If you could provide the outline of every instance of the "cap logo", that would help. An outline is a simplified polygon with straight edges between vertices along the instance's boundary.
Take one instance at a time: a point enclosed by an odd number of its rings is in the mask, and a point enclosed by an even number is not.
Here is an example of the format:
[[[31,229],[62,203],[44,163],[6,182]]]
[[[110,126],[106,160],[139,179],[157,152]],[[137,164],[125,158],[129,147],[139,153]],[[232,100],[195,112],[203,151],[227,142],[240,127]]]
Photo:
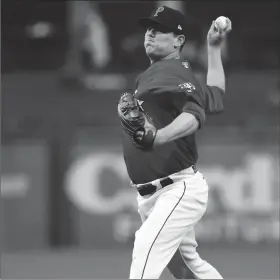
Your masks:
[[[182,30],[182,29],[181,25],[178,25],[178,29],[181,30]]]
[[[164,7],[159,7],[156,11],[154,15],[154,17],[158,16],[158,13],[164,11]]]

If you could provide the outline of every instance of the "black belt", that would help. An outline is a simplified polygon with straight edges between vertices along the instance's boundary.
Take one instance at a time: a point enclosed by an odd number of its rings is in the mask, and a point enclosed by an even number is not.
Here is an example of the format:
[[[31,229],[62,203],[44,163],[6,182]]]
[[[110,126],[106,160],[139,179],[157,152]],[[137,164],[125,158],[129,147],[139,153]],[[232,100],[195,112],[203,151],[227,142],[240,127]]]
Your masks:
[[[150,183],[146,183],[148,184],[144,184],[137,188],[138,191],[141,196],[148,195],[155,193],[157,191],[157,187]],[[166,177],[159,182],[162,187],[163,188],[175,182],[169,177]],[[195,174],[197,171],[197,169],[195,165],[194,165],[192,166],[191,166]]]

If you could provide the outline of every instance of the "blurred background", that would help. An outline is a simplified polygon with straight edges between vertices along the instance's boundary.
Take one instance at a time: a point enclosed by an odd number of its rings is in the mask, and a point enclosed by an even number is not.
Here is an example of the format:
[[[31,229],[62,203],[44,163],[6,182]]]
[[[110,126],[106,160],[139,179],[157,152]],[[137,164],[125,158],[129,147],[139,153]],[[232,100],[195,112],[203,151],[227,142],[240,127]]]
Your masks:
[[[222,54],[227,77],[226,110],[223,115],[209,116],[207,125],[198,134],[199,158],[198,167],[207,179],[210,187],[209,208],[196,229],[199,253],[219,270],[225,278],[279,278],[279,114],[280,98],[279,65],[279,1],[124,1],[93,1],[1,0],[1,65],[2,69],[1,90],[1,193],[2,199],[1,210],[2,278],[38,279],[43,278],[74,278],[107,279],[128,277],[135,231],[141,226],[136,207],[136,192],[130,186],[122,156],[119,122],[116,113],[116,105],[122,91],[135,88],[135,77],[150,65],[143,48],[144,31],[138,26],[137,17],[149,15],[155,7],[163,4],[180,10],[187,15],[189,23],[187,42],[182,54],[191,64],[200,82],[205,82],[207,66],[207,55],[205,47],[206,34],[213,20],[222,14],[232,19],[233,29],[224,44]],[[165,270],[161,279],[171,279],[170,274]]]

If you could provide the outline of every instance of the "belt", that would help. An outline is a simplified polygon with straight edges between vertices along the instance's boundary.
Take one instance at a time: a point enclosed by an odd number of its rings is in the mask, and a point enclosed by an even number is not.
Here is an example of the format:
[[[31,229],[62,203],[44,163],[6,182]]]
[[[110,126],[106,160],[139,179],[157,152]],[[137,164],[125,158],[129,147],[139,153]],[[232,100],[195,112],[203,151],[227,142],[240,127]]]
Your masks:
[[[158,190],[157,186],[152,184],[153,183],[145,183],[147,184],[142,184],[139,186],[137,186],[137,190],[141,196],[143,196],[153,194]],[[174,180],[168,176],[162,179],[160,179],[157,185],[159,185],[161,189],[165,187],[174,183]],[[194,174],[197,172],[197,169],[195,165],[194,165],[190,167],[193,170]]]

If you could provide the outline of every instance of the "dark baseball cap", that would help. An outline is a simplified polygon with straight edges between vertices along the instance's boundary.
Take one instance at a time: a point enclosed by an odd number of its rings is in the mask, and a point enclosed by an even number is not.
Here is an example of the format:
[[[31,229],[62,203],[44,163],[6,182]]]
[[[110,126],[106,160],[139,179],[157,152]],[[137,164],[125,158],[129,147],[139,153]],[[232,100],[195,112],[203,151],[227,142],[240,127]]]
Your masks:
[[[139,23],[142,27],[146,28],[151,27],[163,32],[173,32],[177,34],[185,34],[186,24],[186,19],[184,15],[179,11],[166,6],[161,6],[157,8],[156,8],[149,17],[143,17],[139,18]]]

